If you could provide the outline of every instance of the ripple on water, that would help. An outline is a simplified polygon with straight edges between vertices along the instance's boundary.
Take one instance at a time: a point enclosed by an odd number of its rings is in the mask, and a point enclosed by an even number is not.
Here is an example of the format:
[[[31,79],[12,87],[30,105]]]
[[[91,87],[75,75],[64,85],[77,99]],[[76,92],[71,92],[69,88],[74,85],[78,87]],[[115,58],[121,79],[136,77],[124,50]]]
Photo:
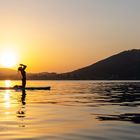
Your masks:
[[[48,139],[61,140],[91,140],[95,139],[100,140],[126,140],[136,140],[140,139],[139,131],[140,129],[140,82],[135,82],[125,81],[127,82],[113,81],[29,81],[28,84],[30,86],[43,86],[50,85],[53,89],[49,91],[26,91],[25,95],[21,92],[11,91],[0,91],[0,134],[0,138],[4,140],[5,139],[21,140],[26,139],[37,139],[44,140]],[[17,82],[19,81],[14,81],[14,85]],[[5,81],[0,81],[1,83]]]

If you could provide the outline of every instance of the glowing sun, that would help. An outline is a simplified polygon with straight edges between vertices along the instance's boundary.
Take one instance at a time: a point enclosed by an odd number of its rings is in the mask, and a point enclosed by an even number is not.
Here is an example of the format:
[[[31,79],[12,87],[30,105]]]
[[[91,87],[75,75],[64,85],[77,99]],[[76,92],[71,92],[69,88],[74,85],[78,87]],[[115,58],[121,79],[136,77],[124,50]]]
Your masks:
[[[17,63],[18,59],[16,53],[15,53],[11,51],[6,51],[8,52],[3,52],[0,57],[0,64],[5,67],[8,68],[15,66],[18,62]]]

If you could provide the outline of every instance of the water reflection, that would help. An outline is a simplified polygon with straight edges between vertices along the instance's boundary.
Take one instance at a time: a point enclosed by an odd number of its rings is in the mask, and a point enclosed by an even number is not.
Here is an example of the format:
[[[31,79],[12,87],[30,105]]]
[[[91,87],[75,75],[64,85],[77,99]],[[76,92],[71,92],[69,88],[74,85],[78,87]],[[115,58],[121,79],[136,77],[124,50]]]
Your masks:
[[[22,90],[22,94],[21,98],[20,102],[21,100],[21,105],[18,111],[17,112],[17,117],[25,117],[25,107],[26,103],[25,98],[26,98],[26,94],[25,90]]]
[[[25,109],[26,101],[26,91],[24,90],[21,91],[22,95],[21,93],[21,96],[19,91],[5,90],[3,93],[3,106],[5,109],[5,118],[9,119],[9,121],[12,121],[13,119],[13,115],[14,113],[13,112],[13,108],[14,109],[18,108],[18,112],[17,110],[16,112],[16,115],[19,120],[19,124],[18,122],[19,127],[25,127],[25,124],[24,119],[26,116],[26,107]],[[14,84],[14,82],[10,80],[6,80],[3,82],[3,86],[6,87],[12,87]]]
[[[22,94],[21,99],[22,105],[26,105],[26,91],[24,90],[22,90]]]
[[[12,83],[11,80],[5,80],[5,87],[11,87],[12,84],[10,83]]]
[[[122,82],[124,83],[119,82],[121,83],[107,83],[99,86],[98,89],[101,89],[96,93],[98,93],[95,99],[101,106],[114,105],[111,107],[116,106],[122,106],[135,107],[135,111],[140,105],[140,84],[139,82],[127,83]],[[140,124],[140,114],[138,113],[120,113],[114,115],[110,114],[101,114],[97,115],[97,119],[101,121],[129,121],[135,123]],[[136,112],[138,112],[137,110]]]
[[[117,105],[126,106],[139,106],[140,104],[140,83],[136,82],[138,83],[130,83],[132,84],[128,83],[107,83],[96,88],[97,92],[96,90],[97,96],[95,98],[96,101],[100,103],[100,102],[103,103],[108,103],[112,105],[116,105],[117,102]],[[103,87],[100,87],[101,86]]]
[[[97,117],[97,119],[101,120],[102,121],[129,121],[135,123],[140,124],[140,114],[138,113],[126,113],[126,114],[112,115],[104,115],[104,114]]]
[[[17,112],[17,117],[20,118],[21,123],[20,123],[19,127],[25,127],[24,121],[24,117],[26,117],[26,106],[25,108],[26,102],[26,91],[24,90],[22,90],[21,101],[20,99],[21,104],[19,110]]]
[[[8,90],[6,90],[4,95],[4,99],[5,103],[3,104],[5,104],[5,108],[10,108],[11,103],[10,102],[10,91]]]
[[[81,139],[79,140],[88,139],[109,140],[113,139],[115,140],[119,139],[126,140],[130,139],[136,140],[140,138],[139,134],[140,124],[140,114],[139,110],[140,106],[140,83],[130,82],[114,82],[106,81],[108,82],[85,81],[58,81],[52,81],[54,82],[46,81],[31,81],[29,86],[38,86],[51,85],[53,88],[49,91],[20,91],[16,91],[12,90],[8,91],[0,91],[0,103],[1,107],[0,114],[0,138],[3,139],[60,139]],[[6,108],[6,102],[9,102],[9,108]],[[18,84],[18,80],[16,84]]]

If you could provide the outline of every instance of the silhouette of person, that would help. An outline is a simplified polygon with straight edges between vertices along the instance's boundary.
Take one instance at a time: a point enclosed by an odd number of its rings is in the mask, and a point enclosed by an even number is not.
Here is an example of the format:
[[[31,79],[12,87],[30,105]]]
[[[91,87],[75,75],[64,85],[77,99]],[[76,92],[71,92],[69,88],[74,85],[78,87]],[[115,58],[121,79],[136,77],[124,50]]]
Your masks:
[[[26,71],[25,70],[27,66],[23,64],[20,64],[20,67],[18,67],[18,72],[19,70],[22,76],[22,88],[25,88],[26,84]]]

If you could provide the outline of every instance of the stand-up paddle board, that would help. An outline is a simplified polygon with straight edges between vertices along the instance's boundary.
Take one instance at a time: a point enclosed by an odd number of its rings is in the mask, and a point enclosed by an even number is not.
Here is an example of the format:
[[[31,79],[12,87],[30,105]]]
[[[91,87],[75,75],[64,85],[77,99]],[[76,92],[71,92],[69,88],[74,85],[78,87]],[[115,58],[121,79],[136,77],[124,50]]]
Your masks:
[[[42,87],[26,87],[24,88],[20,86],[16,86],[12,87],[0,87],[0,90],[50,90],[52,88],[50,86]]]

